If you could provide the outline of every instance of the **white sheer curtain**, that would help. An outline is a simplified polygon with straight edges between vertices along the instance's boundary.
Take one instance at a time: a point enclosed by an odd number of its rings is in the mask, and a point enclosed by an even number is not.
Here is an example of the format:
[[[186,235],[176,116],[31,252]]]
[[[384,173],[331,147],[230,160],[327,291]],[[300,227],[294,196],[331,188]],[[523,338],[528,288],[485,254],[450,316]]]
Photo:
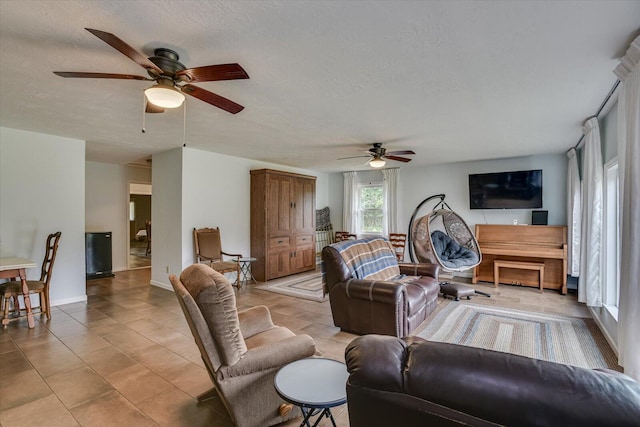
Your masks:
[[[344,188],[343,211],[343,231],[355,234],[357,231],[358,207],[358,193],[357,172],[344,172],[343,175]]]
[[[571,149],[567,154],[568,158],[567,189],[567,210],[568,232],[568,273],[574,277],[578,277],[580,265],[581,216],[581,185],[579,177],[577,154],[575,149]]]
[[[603,167],[599,127],[597,118],[593,117],[584,124],[583,131],[585,136],[583,170],[582,221],[579,280],[578,295],[579,302],[585,303],[589,306],[598,307],[602,306],[602,246],[603,224]]]
[[[640,168],[640,37],[636,37],[615,72],[621,83],[621,89],[618,100],[618,166],[620,182],[620,228],[621,242],[620,265],[620,285],[618,323],[618,342],[619,364],[624,367],[624,372],[640,382]]]
[[[381,171],[383,176],[384,210],[386,214],[383,223],[383,233],[386,237],[391,233],[399,233],[398,208],[398,197],[399,175],[399,168],[393,169],[385,169]]]

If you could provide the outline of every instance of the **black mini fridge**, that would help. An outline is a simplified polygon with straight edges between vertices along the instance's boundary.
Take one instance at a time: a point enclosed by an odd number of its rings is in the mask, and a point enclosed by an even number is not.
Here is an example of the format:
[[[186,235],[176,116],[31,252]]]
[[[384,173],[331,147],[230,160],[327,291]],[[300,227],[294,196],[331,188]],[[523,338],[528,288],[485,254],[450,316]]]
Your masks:
[[[94,279],[104,277],[113,277],[112,268],[112,232],[86,232],[85,237],[86,269],[86,279]]]

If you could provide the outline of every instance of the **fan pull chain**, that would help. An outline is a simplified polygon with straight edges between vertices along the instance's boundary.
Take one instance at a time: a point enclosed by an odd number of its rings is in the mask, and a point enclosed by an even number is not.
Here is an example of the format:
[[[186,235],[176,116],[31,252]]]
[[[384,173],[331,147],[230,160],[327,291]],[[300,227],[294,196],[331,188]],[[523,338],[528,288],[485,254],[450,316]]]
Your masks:
[[[142,107],[143,105],[142,112],[142,130],[141,128],[142,133],[146,133],[145,125],[146,99],[144,92],[143,93],[143,102]]]
[[[186,113],[187,105],[187,101],[186,98],[183,102],[184,107],[183,110],[183,147],[186,147],[186,119],[187,115]]]

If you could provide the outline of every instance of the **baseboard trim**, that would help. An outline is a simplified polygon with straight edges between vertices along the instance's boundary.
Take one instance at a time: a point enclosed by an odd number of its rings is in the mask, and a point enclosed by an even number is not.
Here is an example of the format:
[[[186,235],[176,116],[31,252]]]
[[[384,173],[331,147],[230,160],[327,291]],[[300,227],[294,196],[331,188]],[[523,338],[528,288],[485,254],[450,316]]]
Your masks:
[[[86,303],[87,301],[87,295],[82,295],[84,296],[80,296],[55,300],[52,300],[50,304],[52,307],[62,305],[80,302],[82,302]]]
[[[153,280],[150,280],[150,285],[158,287],[163,289],[168,290],[173,292],[173,287],[169,284]]]
[[[613,350],[615,355],[619,357],[619,354],[617,344],[613,339],[604,325],[601,320],[599,315],[595,311],[592,307],[587,307],[590,313],[592,318],[596,323],[596,324]]]

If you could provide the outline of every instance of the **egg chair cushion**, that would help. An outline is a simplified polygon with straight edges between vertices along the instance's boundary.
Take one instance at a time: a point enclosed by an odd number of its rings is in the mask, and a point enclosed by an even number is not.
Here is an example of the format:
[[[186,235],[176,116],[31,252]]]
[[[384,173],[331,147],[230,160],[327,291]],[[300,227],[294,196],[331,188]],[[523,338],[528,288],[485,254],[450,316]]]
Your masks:
[[[458,244],[457,242],[442,231],[437,230],[431,233],[431,238],[434,250],[440,260],[445,267],[452,268],[457,268],[476,264],[479,260],[478,254],[467,248]]]

